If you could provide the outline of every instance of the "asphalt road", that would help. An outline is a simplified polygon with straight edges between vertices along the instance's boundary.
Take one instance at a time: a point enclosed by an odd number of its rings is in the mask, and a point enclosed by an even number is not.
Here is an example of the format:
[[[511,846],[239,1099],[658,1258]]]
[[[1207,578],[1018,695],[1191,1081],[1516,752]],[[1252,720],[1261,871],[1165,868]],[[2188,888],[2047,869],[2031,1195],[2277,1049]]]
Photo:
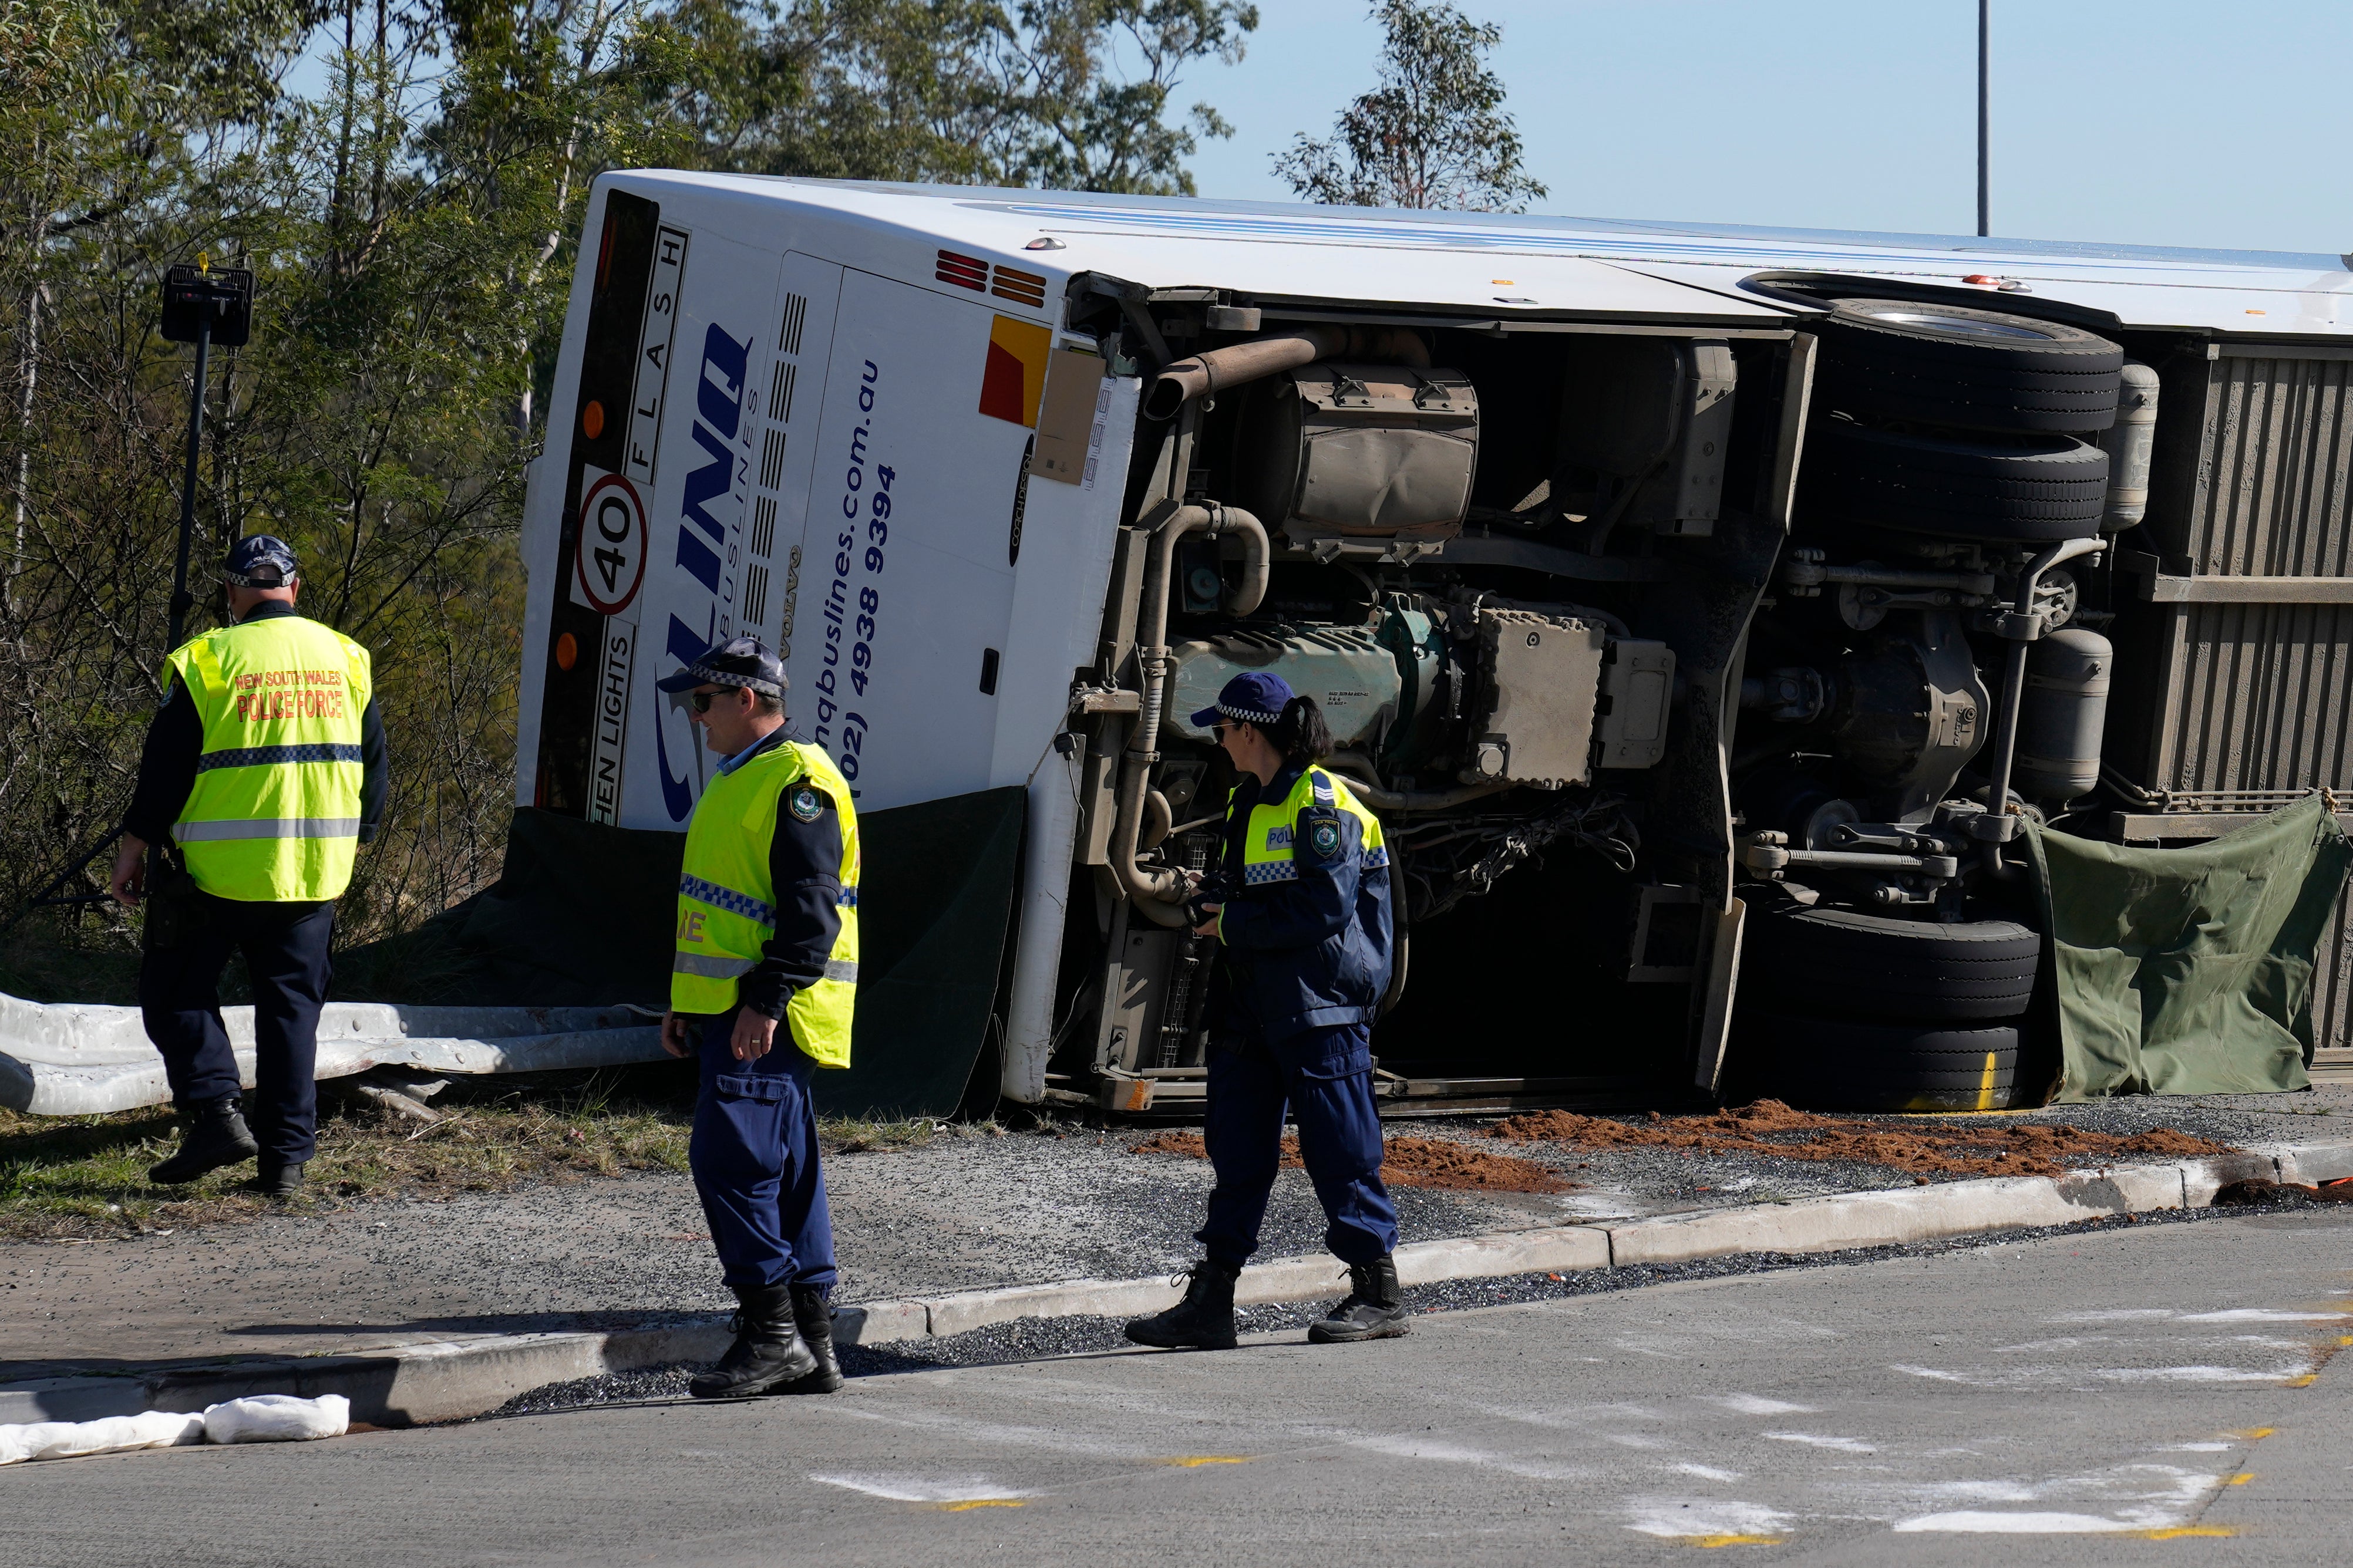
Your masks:
[[[2328,1359],[2353,1336],[2353,1215],[2314,1211],[2178,1225],[2147,1225],[1855,1266],[1773,1272],[1421,1318],[1401,1342],[1308,1348],[1293,1331],[1225,1353],[1121,1353],[863,1378],[832,1399],[612,1406],[297,1446],[174,1450],[37,1465],[0,1472],[0,1564],[311,1564],[1145,1563],[1254,1563],[1654,1562],[1720,1546],[1763,1559],[1813,1563],[2343,1563],[2353,1513],[2353,1363]]]

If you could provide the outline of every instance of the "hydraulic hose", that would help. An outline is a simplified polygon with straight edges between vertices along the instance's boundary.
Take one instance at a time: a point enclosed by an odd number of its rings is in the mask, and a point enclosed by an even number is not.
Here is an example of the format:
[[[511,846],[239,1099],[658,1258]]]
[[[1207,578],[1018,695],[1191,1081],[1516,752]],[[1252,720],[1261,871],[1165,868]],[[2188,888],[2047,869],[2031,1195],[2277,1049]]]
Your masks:
[[[1176,929],[1185,923],[1183,875],[1171,868],[1146,868],[1136,864],[1150,772],[1158,760],[1157,739],[1166,700],[1171,650],[1166,644],[1170,583],[1176,545],[1185,535],[1202,531],[1213,538],[1228,533],[1239,534],[1245,545],[1244,580],[1224,606],[1229,614],[1246,616],[1262,601],[1269,580],[1271,544],[1263,525],[1249,511],[1213,504],[1173,507],[1155,528],[1146,575],[1136,653],[1144,682],[1138,717],[1124,759],[1110,858],[1114,879],[1145,914],[1157,924]]]
[[[1189,401],[1326,359],[1343,357],[1429,368],[1429,347],[1417,332],[1400,327],[1313,326],[1209,351],[1170,364],[1158,374],[1144,398],[1144,414],[1154,420],[1169,420]]]

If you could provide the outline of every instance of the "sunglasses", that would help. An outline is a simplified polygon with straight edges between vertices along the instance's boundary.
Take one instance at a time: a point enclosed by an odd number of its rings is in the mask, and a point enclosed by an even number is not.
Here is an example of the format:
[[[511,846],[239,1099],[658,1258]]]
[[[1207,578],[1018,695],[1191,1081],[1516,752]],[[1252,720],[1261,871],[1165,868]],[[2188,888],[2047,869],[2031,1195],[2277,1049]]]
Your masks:
[[[715,699],[723,695],[732,695],[733,688],[725,692],[694,691],[689,695],[689,701],[693,712],[707,715]]]

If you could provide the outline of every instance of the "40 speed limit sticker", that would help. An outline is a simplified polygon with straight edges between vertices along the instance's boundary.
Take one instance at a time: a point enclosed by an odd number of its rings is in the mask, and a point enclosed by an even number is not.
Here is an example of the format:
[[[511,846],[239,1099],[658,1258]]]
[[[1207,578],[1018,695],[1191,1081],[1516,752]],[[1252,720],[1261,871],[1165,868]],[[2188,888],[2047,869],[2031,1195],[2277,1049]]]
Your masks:
[[[633,604],[643,581],[649,550],[649,529],[645,506],[636,488],[627,478],[583,465],[584,490],[573,596],[575,602],[607,616],[618,616]]]

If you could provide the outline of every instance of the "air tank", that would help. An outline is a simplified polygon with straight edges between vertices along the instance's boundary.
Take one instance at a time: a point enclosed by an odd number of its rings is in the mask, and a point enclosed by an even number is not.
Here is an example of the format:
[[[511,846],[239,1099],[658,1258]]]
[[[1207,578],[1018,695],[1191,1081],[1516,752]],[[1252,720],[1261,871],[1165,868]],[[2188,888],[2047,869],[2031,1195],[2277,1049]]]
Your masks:
[[[2144,521],[2151,471],[2159,387],[2158,374],[2145,363],[2127,360],[2122,368],[2116,424],[2098,437],[2098,444],[2110,454],[2110,473],[2101,531],[2115,534]]]
[[[2032,646],[2022,698],[2012,779],[2019,793],[2032,800],[2064,803],[2091,793],[2098,784],[2105,715],[2114,659],[2113,645],[2103,636],[2084,628],[2063,627]]]

